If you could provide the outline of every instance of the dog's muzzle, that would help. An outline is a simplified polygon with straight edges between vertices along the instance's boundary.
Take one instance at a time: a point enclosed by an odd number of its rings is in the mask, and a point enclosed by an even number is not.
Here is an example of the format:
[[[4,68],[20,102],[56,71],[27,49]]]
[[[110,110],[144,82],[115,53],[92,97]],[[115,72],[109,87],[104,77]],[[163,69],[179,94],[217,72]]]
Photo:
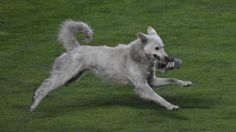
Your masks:
[[[155,54],[153,54],[153,57],[158,60],[165,62],[171,61],[169,60],[171,59],[167,56],[164,56],[164,58],[162,58],[159,56]]]

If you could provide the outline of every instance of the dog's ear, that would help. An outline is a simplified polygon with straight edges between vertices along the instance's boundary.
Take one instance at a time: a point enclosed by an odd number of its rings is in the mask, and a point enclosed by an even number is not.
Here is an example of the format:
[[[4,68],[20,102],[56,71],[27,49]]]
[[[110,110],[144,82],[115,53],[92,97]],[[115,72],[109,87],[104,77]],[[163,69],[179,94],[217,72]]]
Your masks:
[[[138,31],[137,36],[141,41],[142,43],[146,43],[148,39],[147,38],[147,37],[144,33],[140,32],[139,33]]]
[[[149,35],[158,35],[156,31],[153,27],[149,26],[147,29],[148,36]]]

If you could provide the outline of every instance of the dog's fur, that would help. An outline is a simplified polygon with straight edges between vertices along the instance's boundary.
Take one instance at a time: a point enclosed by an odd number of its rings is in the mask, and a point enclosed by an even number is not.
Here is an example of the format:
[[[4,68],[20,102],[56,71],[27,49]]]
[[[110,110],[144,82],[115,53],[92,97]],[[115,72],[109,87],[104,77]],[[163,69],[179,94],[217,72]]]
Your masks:
[[[121,84],[133,84],[135,88],[135,92],[142,98],[148,100],[154,101],[154,102],[159,104],[169,110],[177,110],[180,106],[173,105],[154,92],[153,88],[171,84],[175,85],[184,86],[191,86],[192,83],[189,81],[185,81],[179,80],[172,78],[157,78],[155,75],[155,67],[156,63],[164,60],[168,57],[164,50],[164,45],[161,39],[157,33],[152,27],[148,27],[147,34],[141,33],[142,32],[137,33],[137,39],[126,45],[121,44],[116,47],[96,46],[87,46],[81,45],[77,42],[76,38],[76,34],[80,32],[84,33],[87,39],[87,40],[91,40],[93,35],[93,31],[91,29],[86,23],[82,22],[78,22],[71,20],[66,20],[62,25],[59,34],[59,39],[63,44],[67,51],[68,52],[64,53],[56,59],[53,65],[51,73],[50,78],[45,80],[37,90],[34,95],[33,99],[34,101],[31,107],[30,111],[34,111],[38,105],[47,94],[52,91],[66,84],[78,79],[84,72],[88,71],[92,71],[97,75],[107,80],[120,83]]]

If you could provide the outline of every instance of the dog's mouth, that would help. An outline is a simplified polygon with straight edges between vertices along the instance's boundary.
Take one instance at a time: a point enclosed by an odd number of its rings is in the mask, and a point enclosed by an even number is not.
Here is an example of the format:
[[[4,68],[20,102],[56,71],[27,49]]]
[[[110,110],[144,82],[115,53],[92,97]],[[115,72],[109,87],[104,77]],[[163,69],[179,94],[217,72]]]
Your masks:
[[[154,54],[153,53],[153,57],[158,60],[162,60],[161,59],[158,55]]]

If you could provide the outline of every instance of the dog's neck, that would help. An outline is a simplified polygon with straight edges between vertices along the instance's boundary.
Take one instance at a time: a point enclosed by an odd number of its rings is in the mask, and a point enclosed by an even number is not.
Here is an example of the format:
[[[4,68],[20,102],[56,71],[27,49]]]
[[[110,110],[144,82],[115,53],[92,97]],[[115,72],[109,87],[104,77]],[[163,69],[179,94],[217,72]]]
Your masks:
[[[151,65],[157,62],[154,61],[156,60],[152,60],[150,56],[146,55],[143,50],[144,46],[141,42],[140,40],[136,40],[130,43],[130,45],[131,47],[129,48],[131,48],[130,53],[131,58],[135,61],[139,63],[145,64],[147,65]]]

